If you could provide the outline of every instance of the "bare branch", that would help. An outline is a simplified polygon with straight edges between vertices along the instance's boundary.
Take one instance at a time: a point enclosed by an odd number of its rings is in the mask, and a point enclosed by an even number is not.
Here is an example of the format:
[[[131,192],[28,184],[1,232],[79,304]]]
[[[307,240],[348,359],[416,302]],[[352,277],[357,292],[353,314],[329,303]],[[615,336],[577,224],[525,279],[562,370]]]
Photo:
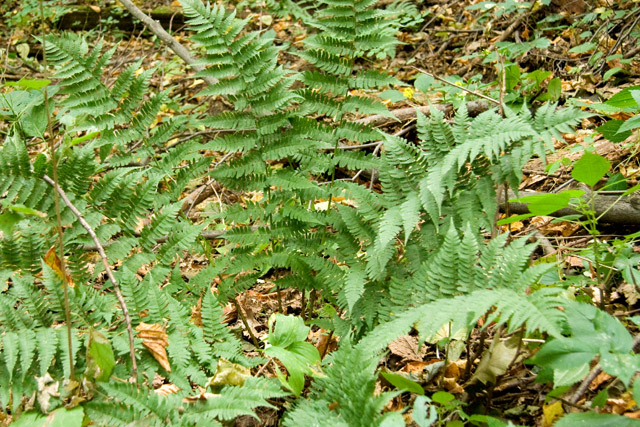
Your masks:
[[[91,237],[95,244],[103,263],[107,275],[113,285],[116,296],[120,304],[124,317],[129,337],[130,355],[132,363],[132,376],[135,383],[137,380],[137,365],[135,356],[134,337],[131,321],[127,306],[117,281],[110,266],[105,252],[95,232],[75,206],[72,203],[62,188],[55,183],[49,176],[43,174],[43,179],[55,189],[69,209],[70,209]]]

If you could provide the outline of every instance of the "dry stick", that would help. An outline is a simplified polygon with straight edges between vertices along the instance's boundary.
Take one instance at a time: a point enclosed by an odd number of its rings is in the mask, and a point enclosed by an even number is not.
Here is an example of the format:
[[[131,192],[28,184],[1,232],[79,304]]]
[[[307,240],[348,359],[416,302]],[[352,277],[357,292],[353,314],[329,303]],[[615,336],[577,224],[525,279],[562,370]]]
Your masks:
[[[135,356],[134,337],[130,315],[126,304],[117,281],[114,276],[103,247],[100,243],[98,238],[95,232],[75,206],[72,203],[62,188],[55,183],[49,176],[43,174],[43,179],[53,187],[68,207],[78,219],[80,223],[85,229],[91,237],[95,244],[103,263],[107,275],[113,285],[116,296],[121,306],[125,321],[129,337],[130,355],[132,363],[132,375],[134,383],[137,383],[137,365]]]
[[[389,111],[397,120],[395,121],[404,121],[410,119],[415,119],[418,111],[426,115],[430,114],[430,106],[421,106],[419,107],[409,107]],[[355,120],[354,123],[356,123],[373,126],[377,126],[388,122],[393,119],[386,115],[382,115],[378,114]],[[470,116],[474,117],[488,110],[489,108],[488,104],[483,101],[468,101],[466,106]],[[432,107],[438,109],[445,113],[452,110],[449,106],[437,104]]]
[[[189,65],[197,72],[204,71],[204,67],[196,64],[196,59],[192,57],[187,49],[165,30],[159,22],[154,20],[142,11],[130,0],[119,0],[123,5],[132,15],[138,19],[153,33],[161,40],[168,45],[168,47]],[[212,85],[216,84],[219,80],[209,77],[203,77],[203,79],[207,84]]]
[[[490,97],[480,93],[458,85],[440,77],[430,73],[423,69],[416,67],[411,67],[416,70],[433,78],[441,82],[452,86],[479,97],[489,101],[499,106],[501,102]]]
[[[599,362],[592,370],[589,374],[583,381],[578,388],[575,393],[568,401],[571,404],[577,404],[578,400],[583,396],[594,379],[602,372],[602,368]],[[640,334],[634,338],[632,349],[640,345]]]

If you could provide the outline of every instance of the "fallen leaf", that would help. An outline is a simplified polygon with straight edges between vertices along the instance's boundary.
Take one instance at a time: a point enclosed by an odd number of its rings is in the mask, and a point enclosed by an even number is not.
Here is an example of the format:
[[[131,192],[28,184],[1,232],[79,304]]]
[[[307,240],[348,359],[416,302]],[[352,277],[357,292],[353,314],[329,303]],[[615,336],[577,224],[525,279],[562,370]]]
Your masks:
[[[138,333],[138,337],[143,340],[143,344],[149,351],[156,360],[167,372],[171,372],[171,368],[168,359],[166,349],[169,344],[168,337],[163,326],[159,324],[147,324],[142,322],[135,328]]]
[[[555,421],[559,418],[564,415],[564,410],[562,404],[559,400],[551,404],[543,406],[543,414],[542,427],[551,427]]]
[[[392,354],[402,357],[404,360],[415,361],[422,361],[426,353],[426,346],[423,345],[419,350],[419,343],[417,337],[406,335],[396,339],[389,344],[389,349]]]
[[[163,385],[153,391],[158,395],[166,397],[170,394],[175,394],[181,389],[174,384],[163,384]]]
[[[230,362],[222,358],[218,360],[215,376],[209,380],[209,385],[214,386],[222,386],[227,385],[240,386],[244,384],[245,380],[251,376],[249,369],[241,365]]]
[[[515,336],[505,341],[499,341],[499,337],[496,336],[490,347],[484,354],[470,382],[477,380],[484,384],[491,383],[495,383],[498,376],[504,375],[518,353],[518,337]]]
[[[56,252],[55,246],[52,246],[47,252],[44,257],[45,263],[64,281],[72,288],[75,286],[74,282],[71,276],[67,272],[63,273],[62,263]]]

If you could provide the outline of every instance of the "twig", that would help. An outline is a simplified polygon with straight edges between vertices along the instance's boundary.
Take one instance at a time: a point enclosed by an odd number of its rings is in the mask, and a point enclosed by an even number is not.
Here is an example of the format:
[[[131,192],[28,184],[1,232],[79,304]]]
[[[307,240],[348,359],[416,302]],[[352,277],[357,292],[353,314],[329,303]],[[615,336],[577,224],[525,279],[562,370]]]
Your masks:
[[[523,20],[524,18],[528,16],[528,13],[522,13],[524,14],[520,14],[518,18],[500,35],[496,41],[496,43],[504,41],[516,30]]]
[[[459,86],[440,77],[430,73],[423,69],[416,67],[411,67],[418,71],[431,77],[441,82],[457,88],[481,98],[493,103],[496,105],[501,106],[500,101],[480,93],[461,86]]]
[[[585,393],[592,382],[602,371],[602,367],[599,362],[591,371],[588,376],[584,379],[572,397],[567,401],[571,404],[576,404]],[[640,343],[640,333],[634,339],[632,349],[636,350],[635,349]]]
[[[113,285],[116,296],[120,304],[124,317],[129,337],[130,355],[132,363],[132,375],[134,383],[137,383],[137,365],[135,356],[134,335],[129,312],[117,281],[114,276],[103,247],[100,243],[98,238],[95,232],[75,206],[72,203],[62,188],[55,183],[49,176],[43,174],[43,179],[54,188],[68,207],[78,219],[80,223],[85,229],[91,237],[102,260],[107,275]]]
[[[426,115],[430,114],[430,106],[421,106],[419,107],[412,107],[390,110],[390,113],[399,121],[405,121],[411,119],[415,119],[418,111]],[[378,114],[355,120],[354,123],[376,126],[386,123],[393,119],[386,115],[382,115]],[[483,101],[471,101],[466,104],[470,116],[474,117],[488,110],[489,106]],[[432,106],[444,112],[451,111],[451,107],[446,105],[437,104]]]
[[[192,57],[187,49],[165,30],[159,22],[154,20],[137,7],[131,0],[119,0],[123,5],[132,15],[138,19],[154,34],[161,40],[179,57],[185,61],[191,68],[197,72],[204,71],[204,67],[196,64],[196,59]],[[212,85],[216,84],[218,80],[211,77],[203,77],[203,79],[207,84]]]

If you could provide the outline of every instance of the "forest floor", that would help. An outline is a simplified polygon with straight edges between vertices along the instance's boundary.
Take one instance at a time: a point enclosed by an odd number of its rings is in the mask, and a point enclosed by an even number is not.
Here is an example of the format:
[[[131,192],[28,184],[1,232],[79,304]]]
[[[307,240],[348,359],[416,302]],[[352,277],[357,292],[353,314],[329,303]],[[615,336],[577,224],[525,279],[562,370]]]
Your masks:
[[[640,85],[640,61],[637,23],[640,16],[636,2],[581,1],[554,1],[550,6],[509,9],[470,8],[476,1],[425,0],[412,2],[418,12],[398,36],[403,43],[394,57],[375,65],[388,70],[406,84],[379,94],[391,110],[434,104],[446,106],[450,118],[454,108],[466,101],[464,89],[496,99],[511,101],[526,96],[534,109],[545,99],[555,99],[561,104],[585,105],[606,100],[626,88]],[[182,113],[209,101],[211,112],[227,108],[222,101],[201,100],[194,97],[203,82],[189,78],[184,66],[168,48],[137,23],[113,15],[108,20],[102,16],[115,2],[92,2],[72,19],[60,19],[50,28],[44,28],[31,19],[39,13],[36,3],[4,1],[0,11],[14,18],[0,20],[1,82],[42,78],[37,64],[42,58],[41,45],[35,40],[43,31],[60,31],[60,26],[70,27],[75,31],[90,30],[90,37],[103,37],[107,47],[118,45],[110,66],[114,76],[127,65],[141,58],[143,69],[160,68],[150,84],[158,90],[171,86],[173,99],[183,99]],[[582,121],[578,130],[555,141],[556,152],[544,162],[535,158],[524,170],[521,191],[553,192],[573,185],[570,168],[585,147],[593,147],[613,164],[613,174],[619,174],[629,187],[637,184],[640,166],[638,132],[622,140],[611,141],[595,130],[606,121],[605,117],[595,115]],[[540,399],[550,389],[536,382],[529,366],[519,363],[502,376],[482,402],[489,413],[500,413],[521,424],[548,426],[557,414],[552,404]],[[516,236],[533,235],[543,244],[535,256],[557,258],[567,277],[589,275],[590,271],[581,252],[592,238],[585,229],[571,222],[552,222],[552,217],[535,217],[503,226]],[[258,339],[266,336],[268,315],[282,308],[283,313],[301,314],[305,296],[294,290],[281,293],[279,301],[268,280],[238,296],[238,306],[230,305],[224,310],[229,326],[246,330],[247,325]],[[440,360],[436,346],[419,346],[416,337],[408,336],[394,342],[382,362],[389,371],[419,374],[429,365]],[[235,193],[209,183],[198,182],[184,196],[189,217],[196,223],[219,211],[221,205],[249,200],[257,195]],[[273,29],[281,42],[294,45],[305,37],[305,30],[292,15],[280,16],[256,1],[237,4],[240,16],[250,16],[253,28]],[[621,279],[615,285],[606,311],[618,317],[640,312],[640,302],[635,287]],[[611,387],[610,398],[603,404],[605,413],[628,413],[629,395],[616,395],[612,377],[602,373],[591,384],[577,406],[603,389]],[[148,11],[164,7],[169,11],[162,22],[181,42],[188,44],[178,3],[167,0],[137,1],[140,7]],[[640,224],[600,224],[600,238],[612,240],[637,231]],[[201,270],[207,260],[189,256],[179,266],[186,279]],[[389,121],[379,124],[391,133],[406,129],[404,137],[416,138],[411,119],[400,123]],[[337,344],[316,328],[311,339],[323,355],[331,351]],[[448,389],[459,397],[469,391],[455,381],[465,366],[452,364],[447,378],[454,378]],[[260,425],[278,425],[278,410],[263,410]],[[416,80],[424,71],[432,76],[427,95],[417,89]],[[536,86],[524,77],[536,72],[548,72]],[[515,64],[520,70],[514,82],[508,82],[505,71]],[[283,53],[280,60],[295,68],[297,57]],[[394,410],[410,404],[399,396],[390,402]],[[59,16],[73,12],[65,11],[60,4],[46,12]],[[237,425],[256,425],[252,418],[237,420]],[[363,176],[359,181],[366,186],[372,178]],[[380,381],[380,391],[388,389],[390,385]],[[632,116],[621,113],[615,118],[625,120]],[[426,383],[425,387],[437,390],[440,385]],[[191,138],[193,134],[186,131],[180,138]],[[244,312],[244,322],[238,314],[237,306]],[[619,67],[617,74],[606,73]],[[103,19],[95,23],[95,14]],[[640,245],[633,250],[640,254]],[[600,51],[602,58],[594,58]]]

